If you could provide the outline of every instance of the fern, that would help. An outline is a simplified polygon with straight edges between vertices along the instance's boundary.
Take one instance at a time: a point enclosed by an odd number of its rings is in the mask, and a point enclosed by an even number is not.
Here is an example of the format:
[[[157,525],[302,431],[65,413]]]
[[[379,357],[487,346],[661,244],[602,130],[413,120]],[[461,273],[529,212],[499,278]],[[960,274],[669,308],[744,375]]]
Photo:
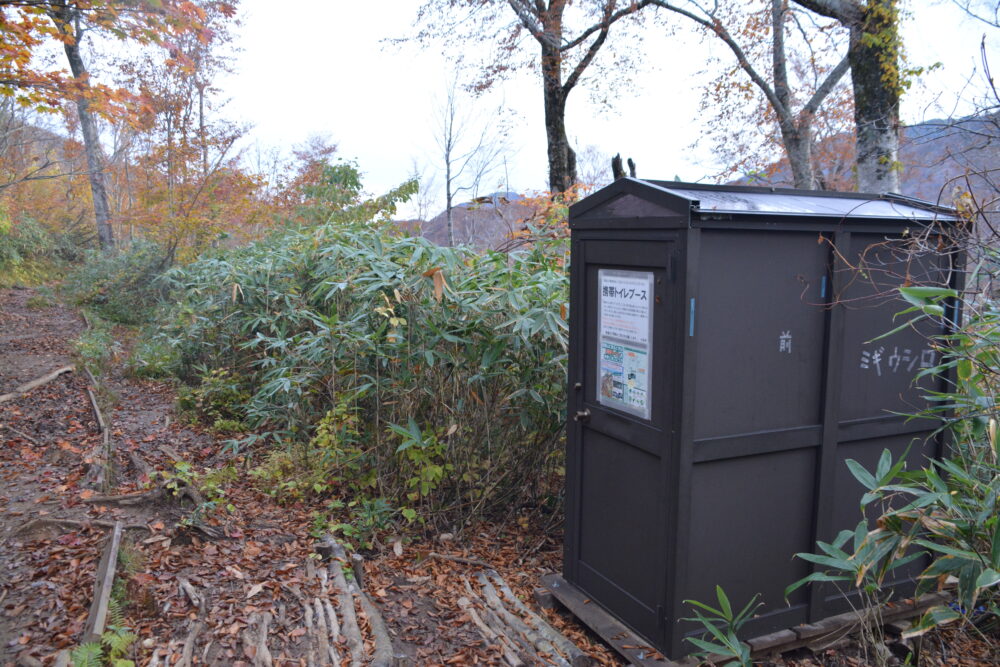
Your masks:
[[[127,653],[132,644],[138,639],[137,635],[131,632],[130,628],[114,625],[110,625],[106,631],[102,634],[102,642],[108,649],[108,658],[113,664],[117,664],[118,660]]]
[[[108,602],[108,624],[109,628],[115,627],[122,628],[126,625],[126,621],[124,613],[124,588],[122,588],[119,595],[114,594],[118,591],[113,590]],[[115,586],[117,589],[118,580],[115,580]]]
[[[103,649],[100,643],[94,642],[89,642],[76,647],[70,652],[70,657],[73,667],[101,667],[103,663]]]

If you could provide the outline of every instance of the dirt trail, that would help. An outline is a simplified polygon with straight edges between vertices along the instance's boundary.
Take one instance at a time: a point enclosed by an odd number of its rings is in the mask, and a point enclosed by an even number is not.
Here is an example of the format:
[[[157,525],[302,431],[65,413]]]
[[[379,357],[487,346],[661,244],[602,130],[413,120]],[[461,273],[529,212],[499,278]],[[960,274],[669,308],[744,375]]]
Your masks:
[[[345,620],[346,604],[354,608],[364,663],[378,656],[377,635],[365,609],[384,617],[394,651],[408,664],[502,664],[502,648],[484,637],[457,602],[475,583],[476,566],[427,556],[431,551],[450,552],[470,560],[488,559],[526,600],[540,573],[552,569],[558,556],[558,541],[541,535],[511,533],[499,526],[485,526],[461,545],[428,538],[365,560],[362,575],[372,605],[365,608],[360,597],[344,597],[327,563],[317,561],[311,529],[313,505],[280,505],[256,489],[238,460],[222,478],[217,496],[198,491],[177,496],[162,489],[164,474],[175,474],[174,485],[184,489],[187,479],[175,460],[204,479],[222,444],[213,435],[181,423],[173,411],[174,393],[170,385],[128,377],[113,363],[93,387],[85,372],[70,372],[0,406],[0,665],[55,664],[59,653],[79,646],[93,595],[99,557],[115,520],[128,526],[118,565],[120,619],[138,635],[126,654],[138,664],[328,665],[331,650],[349,663],[352,642],[326,622],[331,647],[324,647],[316,604]],[[71,309],[49,302],[33,290],[1,290],[0,295],[0,394],[73,361],[72,342],[87,326]],[[104,488],[86,488],[102,436],[87,389],[97,394],[115,451]],[[614,659],[558,616],[549,619],[595,650],[601,663],[614,664]],[[525,664],[547,664],[536,656]]]

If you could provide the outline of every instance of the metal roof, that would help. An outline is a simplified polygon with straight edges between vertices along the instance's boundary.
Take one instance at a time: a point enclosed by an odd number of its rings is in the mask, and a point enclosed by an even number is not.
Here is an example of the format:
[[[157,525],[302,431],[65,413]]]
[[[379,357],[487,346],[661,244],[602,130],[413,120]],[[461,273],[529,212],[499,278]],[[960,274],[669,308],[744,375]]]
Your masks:
[[[693,210],[702,213],[761,213],[834,217],[850,217],[913,220],[955,220],[952,210],[932,203],[897,195],[877,195],[737,186],[712,186],[664,181],[646,181],[647,183],[691,202]]]

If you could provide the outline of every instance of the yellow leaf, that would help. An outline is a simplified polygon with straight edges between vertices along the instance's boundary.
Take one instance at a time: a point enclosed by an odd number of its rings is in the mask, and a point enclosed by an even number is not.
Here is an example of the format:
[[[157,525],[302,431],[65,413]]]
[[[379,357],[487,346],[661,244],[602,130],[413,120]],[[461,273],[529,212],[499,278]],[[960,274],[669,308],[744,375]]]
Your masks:
[[[442,270],[438,270],[433,274],[434,288],[434,297],[436,301],[440,303],[442,297],[445,284],[445,281]]]

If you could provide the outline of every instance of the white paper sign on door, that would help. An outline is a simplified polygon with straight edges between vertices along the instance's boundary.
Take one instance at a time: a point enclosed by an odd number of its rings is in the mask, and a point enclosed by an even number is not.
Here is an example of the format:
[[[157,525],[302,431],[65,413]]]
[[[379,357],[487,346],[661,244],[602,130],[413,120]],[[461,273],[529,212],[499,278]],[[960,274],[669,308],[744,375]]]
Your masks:
[[[653,332],[652,312],[653,294],[653,273],[604,269],[598,271],[598,363],[597,402],[633,414],[645,419],[650,419],[650,378]]]

